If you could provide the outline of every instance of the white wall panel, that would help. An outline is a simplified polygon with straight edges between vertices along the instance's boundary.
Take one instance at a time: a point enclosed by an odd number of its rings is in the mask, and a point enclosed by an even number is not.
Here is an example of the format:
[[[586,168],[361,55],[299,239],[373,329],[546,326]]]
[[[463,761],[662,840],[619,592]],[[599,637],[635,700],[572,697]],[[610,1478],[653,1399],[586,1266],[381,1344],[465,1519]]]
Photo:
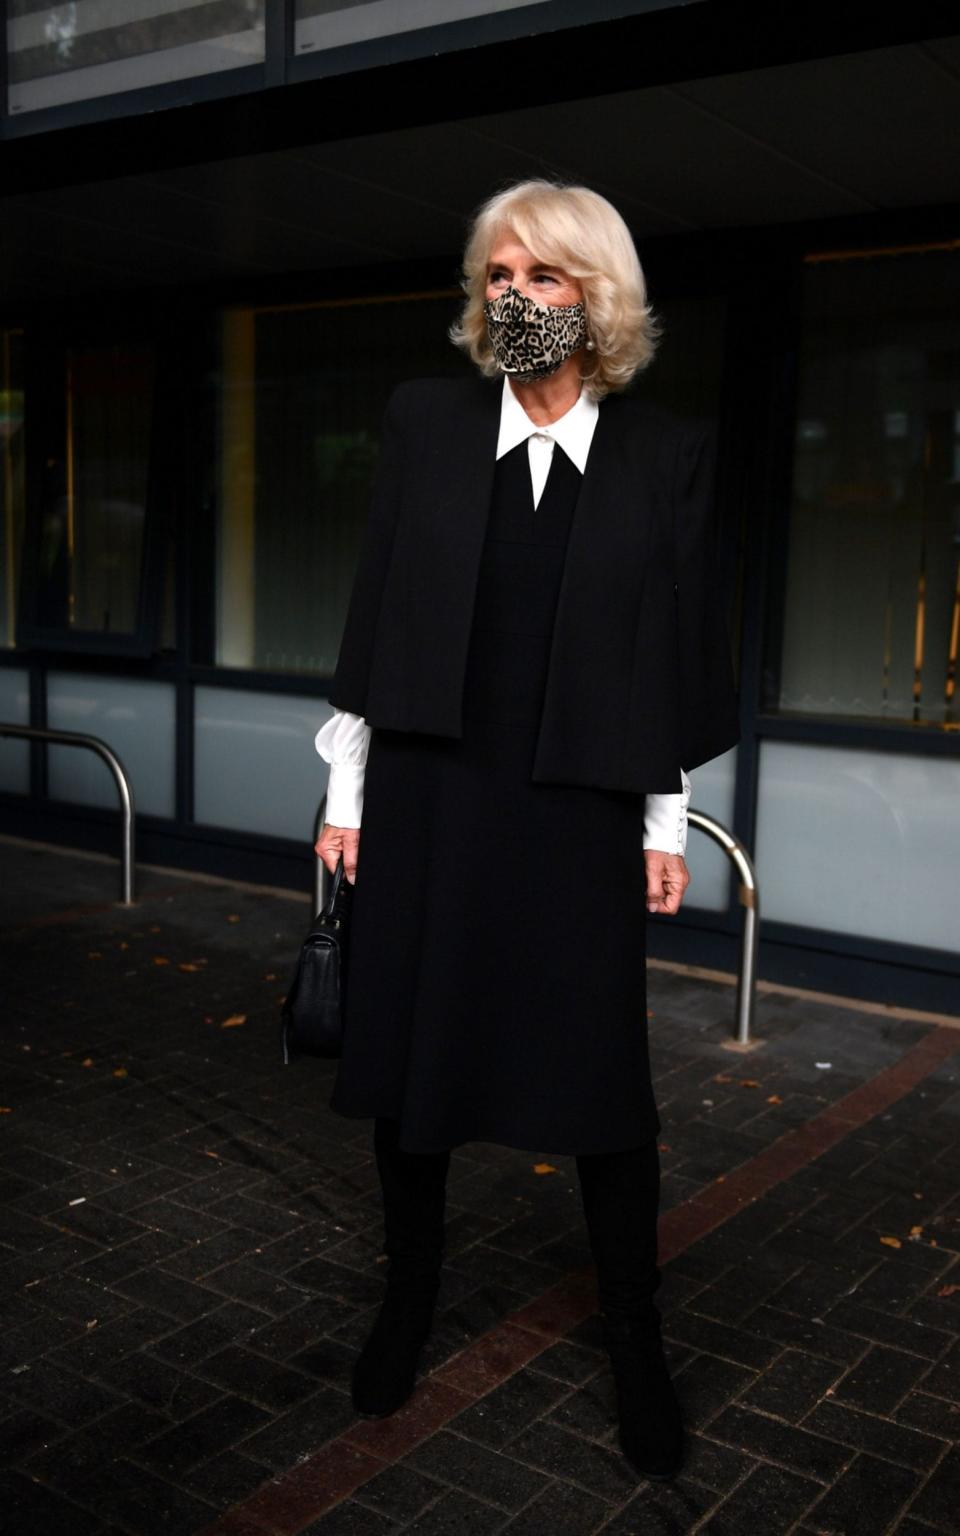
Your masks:
[[[684,899],[684,907],[715,911],[726,911],[729,901],[729,884],[731,865],[728,857],[706,833],[690,825],[688,829],[686,862],[691,875],[691,882]],[[735,748],[689,773],[693,786],[690,808],[711,816],[729,829],[732,828],[737,753]]]
[[[757,836],[761,918],[956,952],[960,946],[960,760],[770,741],[761,747]]]
[[[0,718],[7,723],[29,725],[29,675],[25,669],[2,667],[0,671]],[[25,794],[29,792],[29,744],[8,738],[0,738],[0,789],[10,792]]]
[[[99,736],[118,755],[131,781],[136,812],[172,818],[175,812],[175,690],[172,684],[158,681],[51,672],[48,678],[48,722],[51,727]],[[98,756],[84,747],[49,747],[49,791],[53,798],[116,809],[119,802],[112,773]]]
[[[195,693],[195,815],[197,822],[301,840],[310,846],[314,820],[327,780],[327,765],[314,748],[315,733],[334,711],[324,699],[202,686]]]

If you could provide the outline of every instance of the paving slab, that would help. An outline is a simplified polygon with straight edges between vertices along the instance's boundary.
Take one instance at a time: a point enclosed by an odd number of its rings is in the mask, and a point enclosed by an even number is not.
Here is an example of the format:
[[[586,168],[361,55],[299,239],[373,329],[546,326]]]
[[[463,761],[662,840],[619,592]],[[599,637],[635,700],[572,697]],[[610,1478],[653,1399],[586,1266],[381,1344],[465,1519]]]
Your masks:
[[[280,1060],[279,1007],[309,915],[308,897],[142,868],[135,907],[118,905],[113,863],[5,841],[0,952],[5,987],[0,1066],[0,1459],[5,1532],[107,1536],[354,1536],[475,1531],[530,1536],[833,1531],[908,1536],[954,1531],[960,1485],[960,1030],[813,998],[761,993],[752,1054],[731,1053],[732,989],[660,967],[650,968],[650,1047],[661,1115],[663,1312],[668,1351],[690,1427],[690,1456],[670,1488],[640,1481],[620,1456],[574,1158],[477,1143],[451,1157],[445,1274],[420,1386],[408,1405],[380,1425],[355,1419],[349,1399],[350,1364],[376,1313],[383,1286],[383,1233],[370,1121],[347,1120],[328,1109],[334,1063]]]

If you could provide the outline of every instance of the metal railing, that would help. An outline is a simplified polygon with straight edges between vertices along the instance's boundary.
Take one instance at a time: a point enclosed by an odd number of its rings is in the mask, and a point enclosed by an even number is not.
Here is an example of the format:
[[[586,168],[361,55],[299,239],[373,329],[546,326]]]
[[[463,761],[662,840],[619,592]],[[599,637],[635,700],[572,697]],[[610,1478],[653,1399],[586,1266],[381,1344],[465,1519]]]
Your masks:
[[[759,925],[759,890],[754,866],[747,851],[728,829],[711,817],[691,809],[687,814],[688,823],[707,834],[722,848],[736,868],[739,876],[738,899],[744,910],[735,1013],[735,1042],[743,1047],[750,1044],[755,1010]],[[318,855],[315,860],[314,911],[319,912],[325,903],[328,873],[322,860]],[[319,838],[324,822],[326,793],[319,804],[314,827],[314,845]]]
[[[688,823],[704,832],[720,845],[735,866],[739,876],[738,899],[744,910],[736,1001],[735,1038],[737,1044],[744,1046],[751,1044],[751,1033],[755,1010],[759,925],[759,891],[754,867],[748,852],[729,830],[711,817],[690,809],[687,813]]]
[[[113,774],[119,796],[122,825],[121,860],[121,903],[128,906],[134,903],[134,846],[135,814],[132,788],[127,774],[121,761],[108,745],[99,738],[86,734],[0,722],[0,737],[4,736],[86,748],[100,756]]]

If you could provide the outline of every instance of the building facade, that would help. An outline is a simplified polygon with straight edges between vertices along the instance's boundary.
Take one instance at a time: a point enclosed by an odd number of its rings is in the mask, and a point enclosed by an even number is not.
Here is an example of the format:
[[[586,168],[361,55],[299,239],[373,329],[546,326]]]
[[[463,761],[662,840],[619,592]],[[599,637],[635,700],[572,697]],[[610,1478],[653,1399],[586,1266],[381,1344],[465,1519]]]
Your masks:
[[[700,3],[455,0],[5,0],[0,102],[0,719],[98,734],[118,752],[133,778],[141,859],[306,889],[325,767],[315,752],[362,529],[382,407],[396,381],[423,373],[455,375],[467,365],[444,337],[458,306],[458,257],[470,211],[501,183],[532,173],[583,181],[610,196],[633,228],[664,333],[657,361],[635,386],[676,411],[717,424],[727,597],[744,712],[740,748],[694,773],[694,805],[734,828],[755,857],[762,896],[761,975],[800,985],[960,1013],[960,708],[957,696],[960,582],[960,46],[953,6],[920,3],[898,17],[865,5],[781,7]],[[0,832],[76,847],[114,849],[118,820],[107,770],[85,752],[0,739]],[[679,918],[651,921],[652,953],[734,969],[741,909],[723,856],[695,830],[688,849],[693,882]]]

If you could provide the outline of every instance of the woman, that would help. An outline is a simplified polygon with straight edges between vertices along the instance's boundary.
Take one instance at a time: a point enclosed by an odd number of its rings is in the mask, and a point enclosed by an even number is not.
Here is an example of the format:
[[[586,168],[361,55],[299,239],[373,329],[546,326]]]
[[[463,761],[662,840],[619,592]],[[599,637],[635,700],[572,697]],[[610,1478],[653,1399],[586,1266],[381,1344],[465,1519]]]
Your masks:
[[[703,434],[622,390],[652,356],[656,332],[635,247],[619,213],[591,190],[530,180],[499,193],[476,216],[464,257],[466,305],[451,338],[478,364],[479,378],[415,381],[396,390],[386,412],[376,487],[330,698],[337,711],[317,735],[317,749],[331,763],[327,817],[316,851],[333,870],[341,853],[354,893],[345,1044],[330,1105],[347,1116],[371,1116],[384,1204],[387,1296],[353,1373],[357,1412],[383,1417],[408,1398],[431,1323],[442,1263],[445,1184],[451,1148],[473,1140],[575,1156],[596,1270],[603,1334],[617,1384],[620,1446],[641,1476],[671,1478],[682,1463],[683,1423],[662,1352],[657,1306],[658,1121],[646,1044],[644,911],[676,913],[688,881],[684,855],[690,769],[734,745],[738,733],[728,647],[716,588],[710,459]]]

